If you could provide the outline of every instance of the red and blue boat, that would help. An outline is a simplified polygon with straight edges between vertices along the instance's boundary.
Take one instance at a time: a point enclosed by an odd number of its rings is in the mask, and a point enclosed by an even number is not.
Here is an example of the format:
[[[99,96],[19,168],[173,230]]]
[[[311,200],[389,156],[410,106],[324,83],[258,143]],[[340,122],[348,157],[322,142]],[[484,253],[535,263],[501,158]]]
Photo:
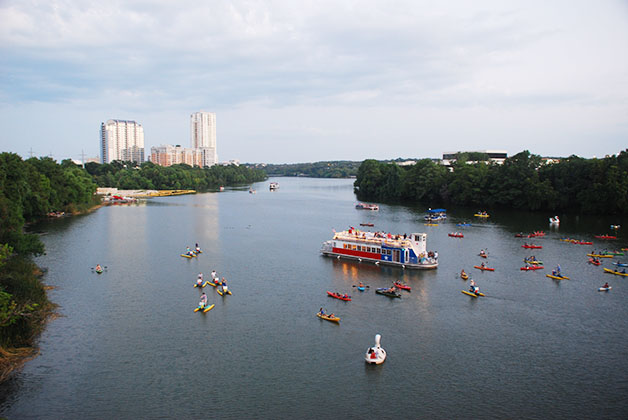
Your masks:
[[[427,250],[427,233],[413,233],[409,235],[395,235],[379,232],[365,232],[351,228],[341,232],[335,232],[332,240],[324,242],[320,252],[324,255],[332,257],[363,261],[414,269],[436,269],[438,265],[438,253]]]

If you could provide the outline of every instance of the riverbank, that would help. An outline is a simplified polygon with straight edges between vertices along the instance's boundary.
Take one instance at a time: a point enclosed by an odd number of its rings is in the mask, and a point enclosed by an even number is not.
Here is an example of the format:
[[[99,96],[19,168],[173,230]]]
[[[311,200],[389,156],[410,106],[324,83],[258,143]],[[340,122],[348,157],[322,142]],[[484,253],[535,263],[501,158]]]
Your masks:
[[[134,189],[122,190],[117,188],[99,187],[96,192],[96,194],[106,197],[110,197],[114,196],[136,198],[145,198],[158,197],[182,195],[192,194],[196,194],[196,190],[188,190],[184,189],[178,190],[156,190]]]
[[[34,263],[20,256],[15,256],[6,261],[0,273],[0,384],[8,379],[14,371],[18,370],[28,361],[37,356],[39,349],[37,345],[37,338],[45,327],[48,320],[55,315],[56,305],[49,301],[46,292],[50,287],[43,284],[42,280],[44,272]]]

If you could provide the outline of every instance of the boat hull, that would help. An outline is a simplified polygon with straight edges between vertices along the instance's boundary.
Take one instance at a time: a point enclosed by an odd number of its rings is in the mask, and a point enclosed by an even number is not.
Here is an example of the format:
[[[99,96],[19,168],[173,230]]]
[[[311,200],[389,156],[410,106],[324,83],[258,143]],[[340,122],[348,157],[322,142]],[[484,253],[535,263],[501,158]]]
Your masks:
[[[475,293],[463,290],[461,290],[462,293],[472,297],[476,298],[480,296],[486,296],[482,293]]]
[[[340,319],[339,317],[331,317],[328,315],[322,315],[319,313],[315,314],[321,319],[333,322],[339,323]]]
[[[388,261],[366,257],[361,257],[337,253],[332,251],[322,251],[322,255],[326,256],[331,257],[339,258],[361,262],[368,262],[373,263],[379,265],[384,265],[393,266],[410,269],[424,270],[435,269],[438,267],[438,262],[422,264],[402,263],[392,261]]]
[[[564,276],[557,276],[550,274],[546,274],[546,277],[558,280],[568,280],[571,278]]]

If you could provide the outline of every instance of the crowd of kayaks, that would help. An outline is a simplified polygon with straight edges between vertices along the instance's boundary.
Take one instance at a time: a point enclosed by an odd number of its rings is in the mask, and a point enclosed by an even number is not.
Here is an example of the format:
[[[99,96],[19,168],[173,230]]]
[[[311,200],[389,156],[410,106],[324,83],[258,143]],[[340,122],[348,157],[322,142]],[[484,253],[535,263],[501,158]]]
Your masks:
[[[194,288],[198,288],[202,293],[200,297],[198,305],[194,308],[194,312],[207,313],[215,307],[215,304],[208,305],[207,296],[203,290],[207,285],[214,287],[218,295],[223,296],[232,295],[232,291],[228,288],[226,280],[224,277],[220,278],[214,269],[211,273],[211,279],[205,280],[202,272],[198,274],[196,281],[193,286]],[[190,258],[196,257],[203,252],[202,251],[197,243],[193,251],[188,247],[185,253],[180,255],[183,257]]]

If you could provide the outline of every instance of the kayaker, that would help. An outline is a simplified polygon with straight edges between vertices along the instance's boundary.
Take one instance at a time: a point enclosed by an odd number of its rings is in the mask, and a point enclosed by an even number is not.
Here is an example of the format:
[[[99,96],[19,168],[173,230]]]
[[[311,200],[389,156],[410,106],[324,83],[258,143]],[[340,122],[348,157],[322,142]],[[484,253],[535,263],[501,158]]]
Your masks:
[[[364,286],[362,282],[359,282],[359,283],[358,287],[363,288],[364,288]]]
[[[331,313],[331,314],[326,317],[330,318],[334,318],[334,313]]]
[[[466,276],[466,271],[465,273],[464,269],[462,269],[460,275],[462,277]]]
[[[206,306],[207,302],[207,297],[205,293],[203,292],[200,298],[200,301],[199,305],[202,309],[203,308]]]
[[[610,287],[607,281],[602,287],[605,288],[609,288]]]
[[[482,269],[483,268],[485,268],[485,264],[483,261],[481,264]]]
[[[222,287],[223,293],[226,293],[228,291],[227,282],[226,284],[226,280],[223,276],[221,285]]]
[[[203,284],[202,277],[199,276],[197,279],[197,285],[198,287],[202,287],[202,282]]]
[[[94,269],[97,271],[102,271],[102,266],[101,268],[100,264],[97,264],[96,268]]]

